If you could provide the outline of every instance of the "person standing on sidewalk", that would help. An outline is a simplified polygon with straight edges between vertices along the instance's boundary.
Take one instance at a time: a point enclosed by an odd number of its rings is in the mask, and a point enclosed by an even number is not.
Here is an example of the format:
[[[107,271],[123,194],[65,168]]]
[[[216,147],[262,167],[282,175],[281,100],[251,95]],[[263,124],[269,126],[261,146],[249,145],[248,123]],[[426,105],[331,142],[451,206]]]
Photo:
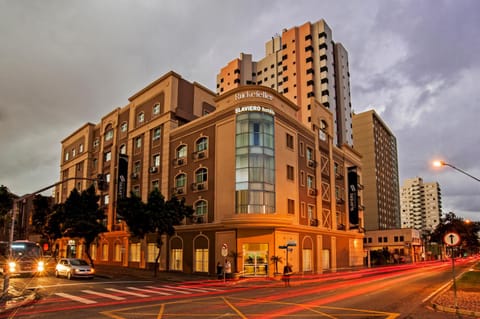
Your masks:
[[[283,275],[283,279],[285,283],[285,287],[290,287],[290,277],[292,273],[292,269],[290,264],[289,266],[288,264],[284,266]]]
[[[225,265],[225,270],[226,278],[229,279],[231,278],[231,271],[232,273],[231,265],[230,261],[227,259],[226,258]]]

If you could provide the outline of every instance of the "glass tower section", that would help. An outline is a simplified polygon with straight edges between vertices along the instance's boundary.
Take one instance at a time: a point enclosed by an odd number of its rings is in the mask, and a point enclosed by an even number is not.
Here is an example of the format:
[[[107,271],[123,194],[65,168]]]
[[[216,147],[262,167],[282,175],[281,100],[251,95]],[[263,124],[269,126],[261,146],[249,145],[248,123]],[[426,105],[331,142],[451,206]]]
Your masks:
[[[270,114],[262,112],[243,112],[236,115],[236,213],[259,214],[275,213],[275,192],[274,127],[274,117]]]

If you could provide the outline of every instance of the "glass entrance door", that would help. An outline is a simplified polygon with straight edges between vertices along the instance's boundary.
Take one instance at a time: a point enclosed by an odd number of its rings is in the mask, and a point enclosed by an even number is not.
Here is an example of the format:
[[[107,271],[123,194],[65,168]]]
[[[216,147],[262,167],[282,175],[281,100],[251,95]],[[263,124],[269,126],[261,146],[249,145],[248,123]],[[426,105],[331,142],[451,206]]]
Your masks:
[[[244,244],[243,247],[243,276],[268,276],[268,244]]]

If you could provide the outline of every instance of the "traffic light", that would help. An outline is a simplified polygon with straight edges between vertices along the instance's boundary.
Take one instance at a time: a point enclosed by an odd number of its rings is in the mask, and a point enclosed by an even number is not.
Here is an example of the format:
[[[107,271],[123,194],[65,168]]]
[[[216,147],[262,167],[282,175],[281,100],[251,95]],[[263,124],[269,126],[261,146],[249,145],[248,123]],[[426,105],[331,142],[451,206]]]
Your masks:
[[[97,186],[99,190],[103,191],[108,190],[108,184],[105,179],[105,175],[103,174],[98,174],[97,177]]]

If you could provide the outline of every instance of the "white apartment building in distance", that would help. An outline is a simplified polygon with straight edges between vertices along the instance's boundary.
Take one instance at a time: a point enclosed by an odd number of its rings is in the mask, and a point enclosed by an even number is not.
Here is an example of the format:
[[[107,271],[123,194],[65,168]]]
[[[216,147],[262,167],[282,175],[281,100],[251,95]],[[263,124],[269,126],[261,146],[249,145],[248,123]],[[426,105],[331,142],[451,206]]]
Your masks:
[[[401,190],[401,228],[412,228],[420,230],[433,230],[439,223],[442,210],[441,199],[441,190],[438,182],[433,182],[425,183],[421,177],[414,178],[405,180]]]

